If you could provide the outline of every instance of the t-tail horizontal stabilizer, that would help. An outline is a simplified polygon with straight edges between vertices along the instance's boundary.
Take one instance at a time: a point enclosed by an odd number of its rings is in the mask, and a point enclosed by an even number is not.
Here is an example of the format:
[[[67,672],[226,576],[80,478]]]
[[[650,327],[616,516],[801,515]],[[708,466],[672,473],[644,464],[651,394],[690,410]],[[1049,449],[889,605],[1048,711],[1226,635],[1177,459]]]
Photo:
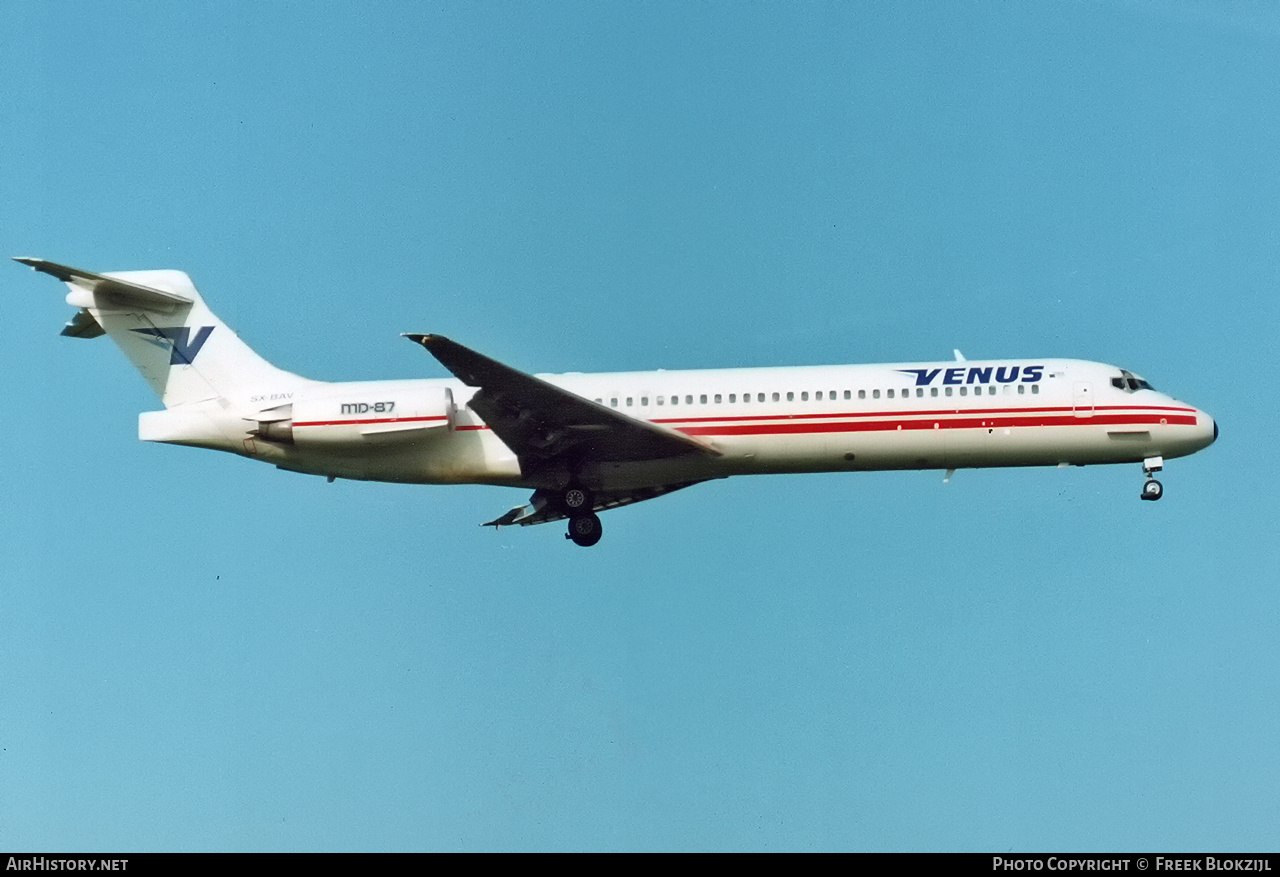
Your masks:
[[[64,336],[89,339],[100,337],[107,332],[90,311],[91,305],[124,309],[132,307],[158,313],[173,313],[177,308],[193,303],[191,297],[116,277],[91,272],[32,257],[15,257],[15,261],[52,276],[68,284],[73,289],[68,302],[79,308],[72,320],[66,324],[60,334]],[[77,296],[77,291],[82,291],[89,296]]]
[[[65,300],[78,311],[60,334],[72,338],[93,338],[109,335],[152,387],[167,408],[229,396],[255,386],[269,386],[276,393],[306,382],[298,376],[276,369],[251,350],[224,323],[209,310],[187,273],[174,270],[151,270],[96,273],[36,258],[20,257],[14,260],[64,282],[69,290]]]
[[[120,277],[94,273],[35,258],[25,257],[15,257],[15,261],[27,265],[37,271],[48,274],[68,284],[99,296],[99,305],[140,306],[148,310],[166,313],[174,311],[180,306],[192,304],[196,298],[173,291],[160,289]],[[189,286],[185,273],[176,272],[127,272],[133,274],[171,274],[184,279]]]

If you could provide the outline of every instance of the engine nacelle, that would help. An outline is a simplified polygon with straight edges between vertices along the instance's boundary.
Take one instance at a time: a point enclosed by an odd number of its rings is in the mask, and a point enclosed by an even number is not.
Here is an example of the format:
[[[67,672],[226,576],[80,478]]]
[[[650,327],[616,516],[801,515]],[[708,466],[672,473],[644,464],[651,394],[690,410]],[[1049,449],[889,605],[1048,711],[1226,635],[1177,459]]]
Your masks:
[[[401,385],[374,383],[339,385],[327,388],[322,396],[300,399],[288,404],[265,410],[252,418],[251,434],[269,441],[306,447],[362,446],[371,442],[390,443],[418,441],[437,429],[450,431],[454,428],[455,406],[449,387],[413,385],[407,382]]]

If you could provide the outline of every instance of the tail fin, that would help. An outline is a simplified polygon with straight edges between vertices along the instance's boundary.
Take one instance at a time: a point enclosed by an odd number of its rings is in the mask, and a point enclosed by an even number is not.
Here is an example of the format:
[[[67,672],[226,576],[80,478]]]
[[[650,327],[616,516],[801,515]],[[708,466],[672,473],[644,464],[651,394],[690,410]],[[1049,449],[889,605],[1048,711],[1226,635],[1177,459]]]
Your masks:
[[[276,368],[259,356],[209,310],[186,273],[170,270],[137,271],[96,274],[38,259],[20,257],[15,260],[64,281],[69,288],[68,303],[80,309],[61,334],[86,339],[108,334],[148,382],[167,408],[232,395],[254,386],[302,383],[304,379]]]

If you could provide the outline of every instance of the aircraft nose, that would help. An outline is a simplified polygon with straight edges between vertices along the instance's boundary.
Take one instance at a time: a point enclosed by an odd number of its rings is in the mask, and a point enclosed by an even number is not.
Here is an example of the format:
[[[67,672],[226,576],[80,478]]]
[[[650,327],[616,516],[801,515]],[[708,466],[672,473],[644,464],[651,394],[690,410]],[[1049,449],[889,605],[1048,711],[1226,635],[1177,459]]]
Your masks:
[[[1202,411],[1200,415],[1206,427],[1210,424],[1212,425],[1212,437],[1208,436],[1206,430],[1205,437],[1207,440],[1205,446],[1212,444],[1217,440],[1219,433],[1219,427],[1215,418]]]

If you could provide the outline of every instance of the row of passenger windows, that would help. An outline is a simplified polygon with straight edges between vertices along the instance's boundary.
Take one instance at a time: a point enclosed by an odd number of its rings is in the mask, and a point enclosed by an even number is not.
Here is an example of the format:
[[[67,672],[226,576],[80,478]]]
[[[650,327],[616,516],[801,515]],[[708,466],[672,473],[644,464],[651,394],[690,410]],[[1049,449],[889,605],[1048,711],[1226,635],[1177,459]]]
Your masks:
[[[686,395],[682,396],[655,396],[656,405],[693,405],[696,397],[698,404],[724,404],[725,394],[712,394]],[[760,393],[727,394],[727,402],[731,404],[756,402],[763,403],[767,401],[780,402],[784,396],[787,402],[795,401],[797,393],[793,391],[786,392]],[[957,390],[959,396],[967,396],[972,388],[973,396],[991,395],[997,395],[997,386],[987,386],[929,387],[929,397],[950,396]],[[1039,384],[1003,384],[1003,395],[1016,394],[1038,394],[1040,390]],[[822,391],[812,392],[812,397],[816,401],[845,399],[850,401],[855,397],[852,390],[844,390],[841,396],[836,390]],[[912,388],[885,389],[883,398],[911,398]],[[858,399],[878,399],[882,398],[882,391],[878,389],[868,390],[858,390],[856,395]],[[608,404],[616,409],[624,399],[626,408],[634,405],[635,397],[610,397]],[[915,387],[913,392],[916,398],[926,397],[925,387]],[[810,401],[810,391],[799,391],[799,401]],[[650,397],[642,396],[639,403],[642,407],[650,405]],[[595,398],[595,403],[604,404],[603,398]]]

